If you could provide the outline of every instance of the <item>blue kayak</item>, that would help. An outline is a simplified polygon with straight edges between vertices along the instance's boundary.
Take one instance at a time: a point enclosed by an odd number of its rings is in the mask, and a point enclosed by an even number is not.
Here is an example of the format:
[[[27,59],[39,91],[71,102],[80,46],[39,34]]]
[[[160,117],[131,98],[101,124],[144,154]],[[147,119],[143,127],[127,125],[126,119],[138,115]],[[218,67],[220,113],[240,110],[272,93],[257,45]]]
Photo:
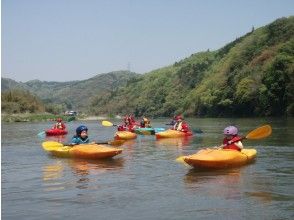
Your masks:
[[[165,130],[165,128],[138,128],[133,131],[137,134],[144,135],[154,135],[159,132],[161,132]]]

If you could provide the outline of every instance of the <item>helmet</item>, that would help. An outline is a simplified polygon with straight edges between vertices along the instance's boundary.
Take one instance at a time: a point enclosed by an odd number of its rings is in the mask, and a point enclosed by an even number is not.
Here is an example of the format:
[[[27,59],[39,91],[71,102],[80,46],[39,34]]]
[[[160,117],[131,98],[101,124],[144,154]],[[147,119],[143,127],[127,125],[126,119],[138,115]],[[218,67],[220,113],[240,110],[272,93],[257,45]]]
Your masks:
[[[181,115],[177,115],[175,118],[175,120],[183,120],[183,117]]]
[[[227,135],[237,135],[238,133],[238,129],[234,126],[229,126],[224,129],[224,134]]]
[[[60,122],[63,120],[61,118],[56,118],[58,119],[55,121]]]
[[[78,135],[82,133],[82,131],[88,131],[88,128],[86,126],[82,125],[80,126],[76,129],[76,132]]]

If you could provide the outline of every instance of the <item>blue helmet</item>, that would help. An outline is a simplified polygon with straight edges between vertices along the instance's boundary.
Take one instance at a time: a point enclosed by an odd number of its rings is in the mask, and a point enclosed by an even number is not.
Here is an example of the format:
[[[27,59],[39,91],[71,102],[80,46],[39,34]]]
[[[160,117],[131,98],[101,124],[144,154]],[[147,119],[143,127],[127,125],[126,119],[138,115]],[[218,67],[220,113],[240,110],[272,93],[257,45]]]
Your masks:
[[[86,126],[82,125],[80,126],[76,129],[77,136],[78,134],[79,136],[82,132],[83,131],[88,131],[88,128]]]

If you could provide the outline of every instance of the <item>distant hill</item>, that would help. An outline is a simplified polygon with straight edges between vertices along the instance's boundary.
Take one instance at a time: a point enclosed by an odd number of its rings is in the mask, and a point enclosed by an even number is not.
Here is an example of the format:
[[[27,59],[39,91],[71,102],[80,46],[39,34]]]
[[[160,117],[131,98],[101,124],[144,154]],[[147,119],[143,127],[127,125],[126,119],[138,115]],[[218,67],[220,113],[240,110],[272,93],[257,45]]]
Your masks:
[[[87,80],[66,82],[44,82],[37,80],[21,83],[2,78],[2,90],[14,87],[21,87],[38,96],[45,103],[47,110],[49,103],[60,104],[62,108],[87,111],[91,114],[118,114],[133,113],[137,116],[170,116],[180,113],[186,116],[228,117],[235,116],[294,116],[294,16],[286,18],[281,18],[263,27],[251,31],[216,51],[206,51],[193,54],[189,57],[177,62],[172,65],[158,69],[142,75],[137,74],[126,71],[120,71],[104,74],[100,74]]]
[[[7,78],[1,77],[1,92],[4,92],[9,90],[12,89],[29,90],[29,89],[24,83],[20,82],[18,82],[14,80]]]
[[[91,104],[92,111],[97,114],[110,113],[114,114],[134,112],[136,116],[144,115],[151,116],[171,116],[177,113],[182,113],[189,116],[273,116],[294,115],[294,85],[294,16],[287,18],[280,18],[270,24],[252,31],[219,49],[215,51],[200,52],[178,62],[171,66],[165,67],[137,77],[132,80],[124,87],[114,92],[96,96]]]
[[[112,72],[98,75],[89,79],[80,81],[58,82],[50,82],[46,81],[34,80],[23,83],[19,82],[9,79],[5,78],[1,78],[2,91],[6,91],[9,89],[24,89],[29,91],[33,94],[37,95],[45,104],[52,103],[57,104],[61,104],[65,105],[67,109],[86,110],[91,102],[91,98],[96,95],[102,93],[106,91],[112,91],[117,89],[122,86],[126,85],[127,81],[139,74],[127,71],[116,71]]]

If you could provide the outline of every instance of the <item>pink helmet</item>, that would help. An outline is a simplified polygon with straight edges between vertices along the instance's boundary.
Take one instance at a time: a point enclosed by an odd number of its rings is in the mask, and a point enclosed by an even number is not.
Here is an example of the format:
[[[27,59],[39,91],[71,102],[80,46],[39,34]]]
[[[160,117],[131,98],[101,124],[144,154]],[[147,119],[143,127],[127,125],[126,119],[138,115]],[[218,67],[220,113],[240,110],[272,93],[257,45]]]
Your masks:
[[[227,135],[237,135],[238,133],[238,129],[234,126],[229,126],[224,129],[224,134]]]

